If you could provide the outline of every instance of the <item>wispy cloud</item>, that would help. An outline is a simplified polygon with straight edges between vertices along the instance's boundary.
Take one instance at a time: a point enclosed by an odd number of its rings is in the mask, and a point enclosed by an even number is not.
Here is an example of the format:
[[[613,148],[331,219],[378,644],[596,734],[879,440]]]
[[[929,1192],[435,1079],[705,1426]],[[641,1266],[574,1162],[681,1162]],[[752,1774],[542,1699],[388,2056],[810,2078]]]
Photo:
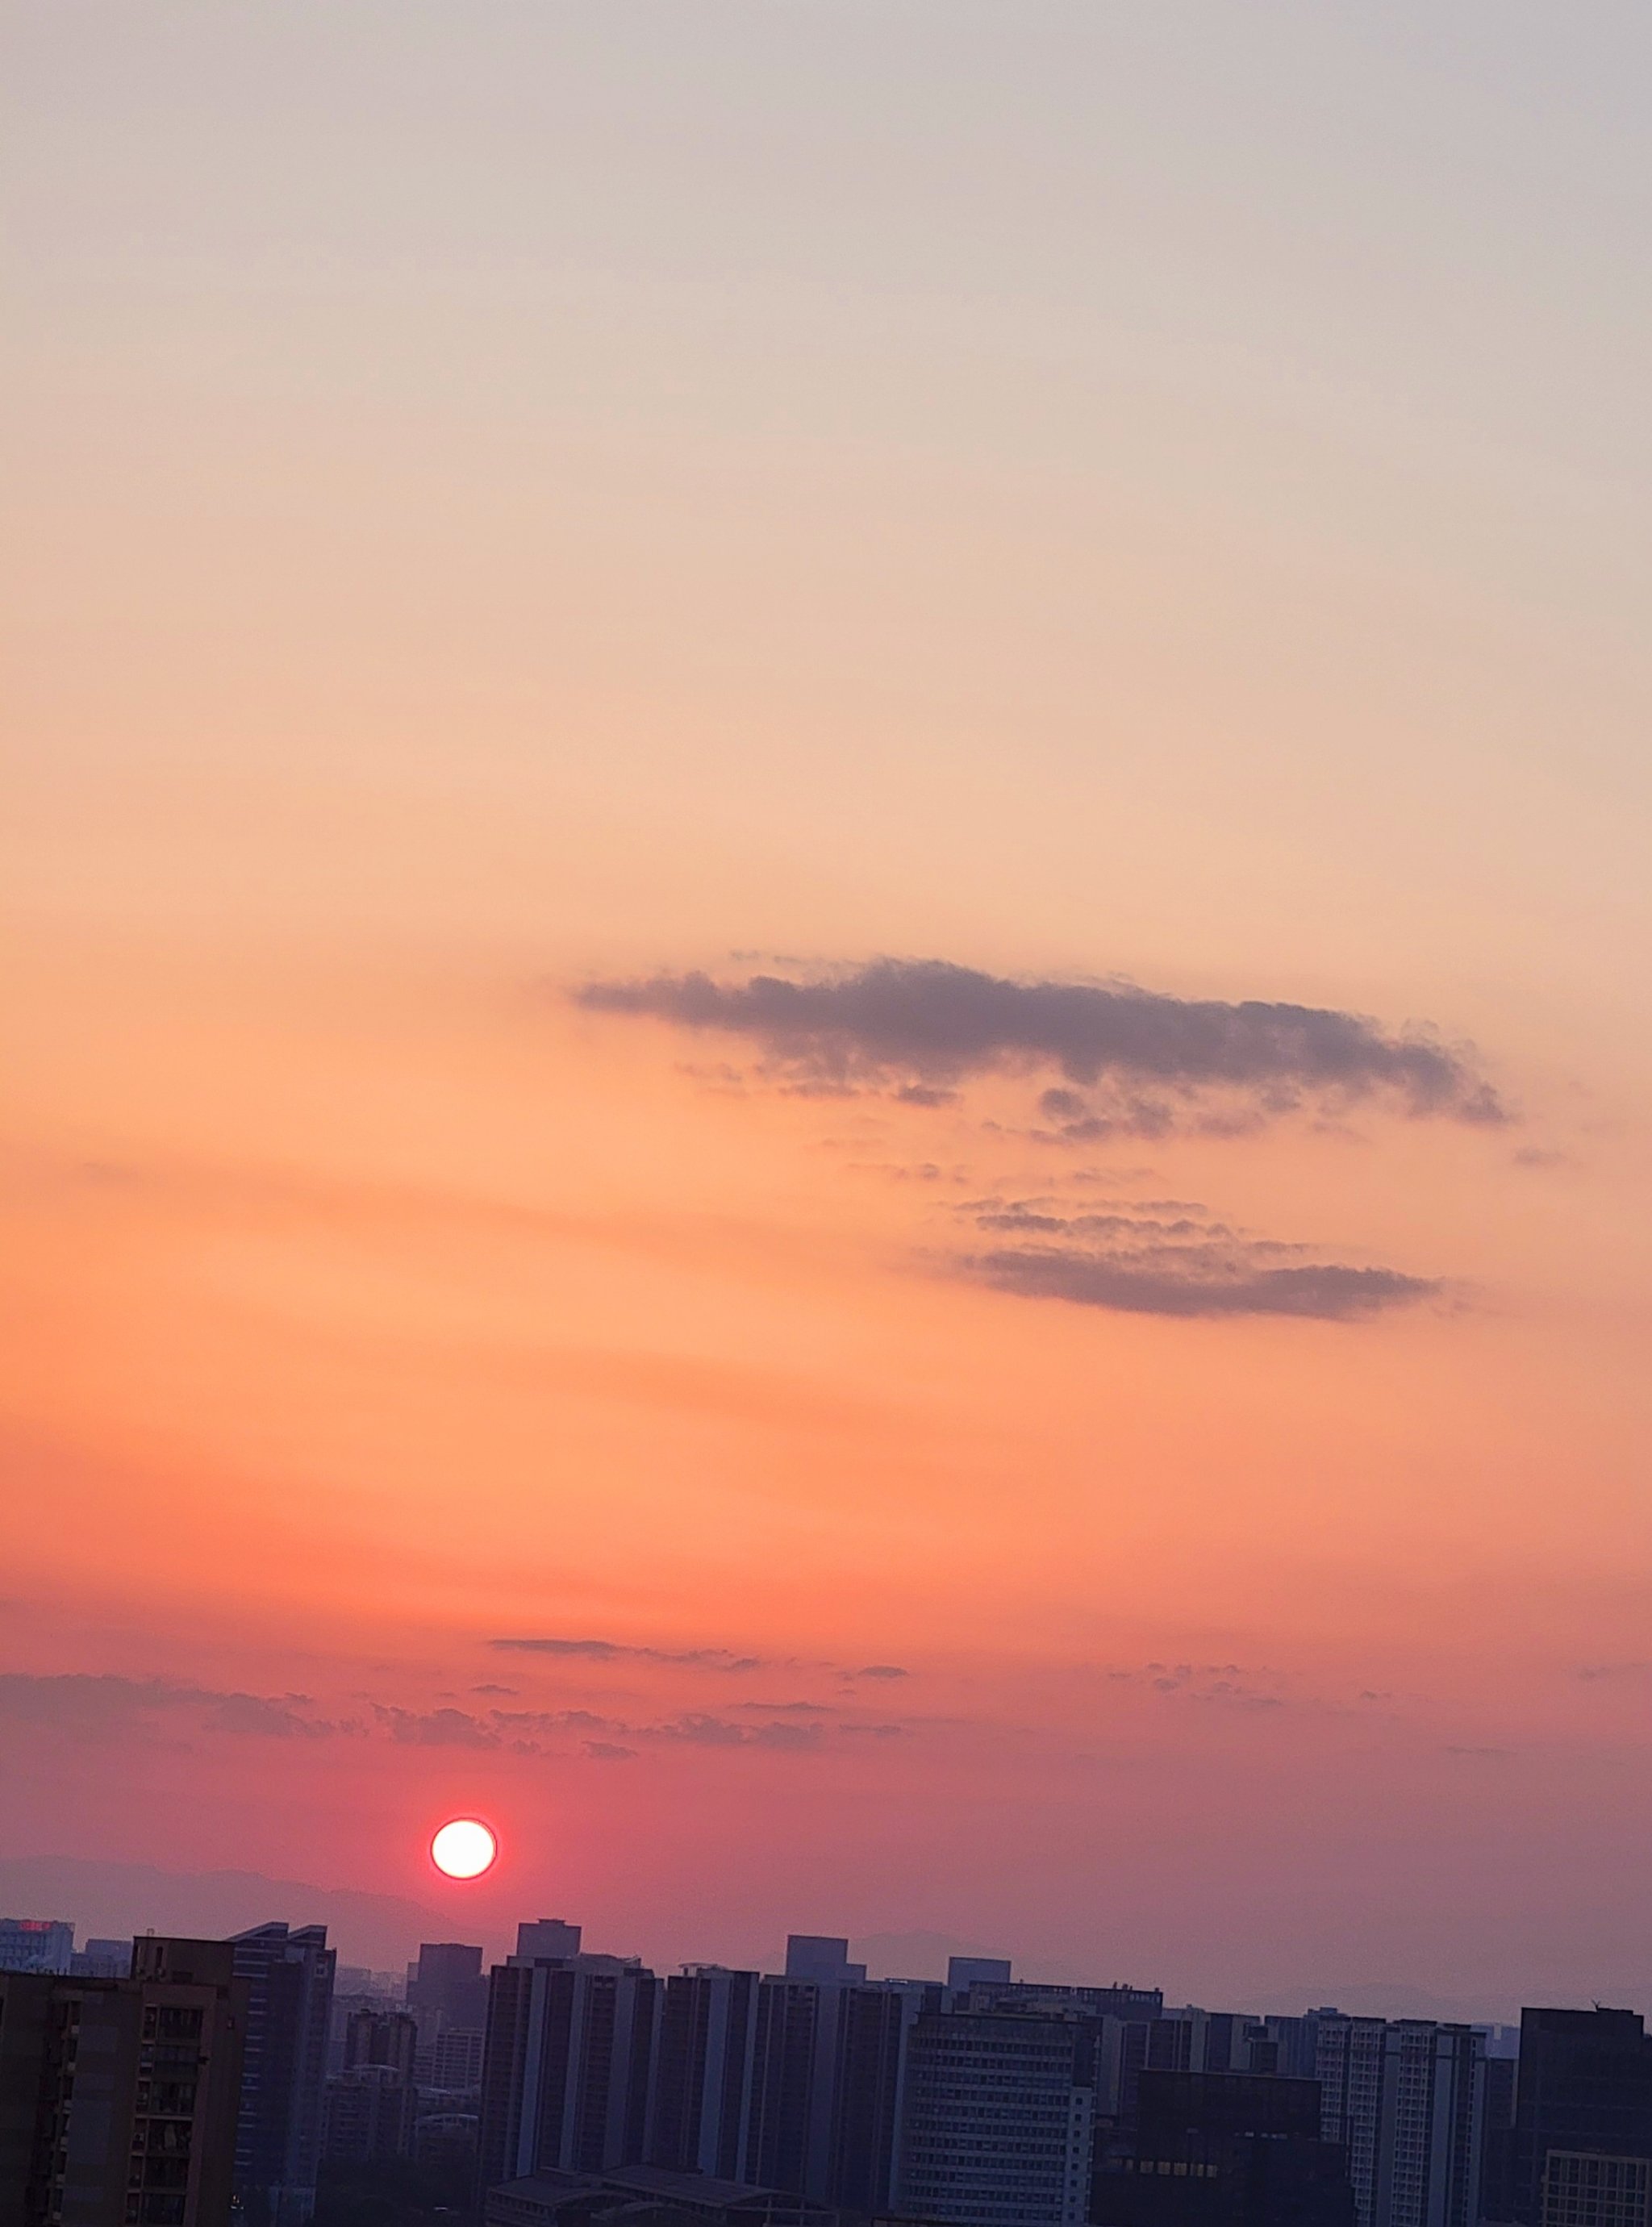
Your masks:
[[[1040,1114],[1055,1133],[1075,1143],[1113,1134],[1156,1136],[1188,1125],[1216,1133],[1272,1120],[1309,1103],[1335,1107],[1380,1096],[1412,1115],[1497,1124],[1508,1116],[1469,1053],[1419,1031],[1393,1034],[1354,1012],[1273,1001],[1192,1000],[1122,984],[1001,978],[944,960],[883,960],[825,973],[756,973],[723,982],[700,972],[586,983],[571,993],[586,1010],[659,1019],[685,1029],[746,1037],[756,1044],[770,1074],[791,1088],[825,1094],[871,1088],[924,1105],[941,1102],[966,1079],[993,1073],[1054,1071],[1062,1080],[1042,1095]]]
[[[488,1643],[495,1650],[609,1662],[630,1662],[706,1669],[732,1674],[743,1674],[777,1666],[758,1656],[737,1655],[721,1648],[670,1650],[596,1638],[568,1638],[552,1637],[495,1637]]]

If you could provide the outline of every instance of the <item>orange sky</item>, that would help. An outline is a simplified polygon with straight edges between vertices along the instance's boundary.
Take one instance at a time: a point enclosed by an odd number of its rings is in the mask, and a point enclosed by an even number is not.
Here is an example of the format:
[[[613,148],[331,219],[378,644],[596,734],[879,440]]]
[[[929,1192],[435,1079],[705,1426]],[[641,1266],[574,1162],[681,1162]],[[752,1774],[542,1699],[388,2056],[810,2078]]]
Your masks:
[[[459,1908],[497,1944],[515,1916],[562,1910],[599,1946],[770,1959],[785,1929],[945,1934],[1042,1968],[1263,2002],[1388,1980],[1496,2009],[1529,1993],[1639,1999],[1649,1780],[1647,724],[1644,381],[1631,327],[1649,171],[1622,94],[1647,29],[1604,5],[1587,52],[1554,41],[1543,10],[1400,10],[1379,35],[1283,4],[1105,24],[1086,6],[837,8],[507,7],[462,29],[437,6],[126,10],[14,10],[9,619],[4,1463],[0,1850],[238,1869],[431,1898],[422,1836],[467,1805],[501,1824],[507,1862]],[[590,983],[864,984],[877,959],[939,960],[1005,986],[1137,984],[1177,1032],[1199,1002],[1280,1001],[1342,1017],[1379,1062],[1434,1043],[1457,1099],[1422,1109],[1393,1081],[1317,1082],[1287,1059],[1237,1089],[994,1043],[950,1069],[841,1035],[798,1040],[577,1002]],[[1285,1267],[1317,1299],[1296,1315],[1232,1299]],[[1354,1269],[1388,1274],[1382,1305],[1320,1303]],[[1458,1118],[1483,1084],[1508,1118]]]

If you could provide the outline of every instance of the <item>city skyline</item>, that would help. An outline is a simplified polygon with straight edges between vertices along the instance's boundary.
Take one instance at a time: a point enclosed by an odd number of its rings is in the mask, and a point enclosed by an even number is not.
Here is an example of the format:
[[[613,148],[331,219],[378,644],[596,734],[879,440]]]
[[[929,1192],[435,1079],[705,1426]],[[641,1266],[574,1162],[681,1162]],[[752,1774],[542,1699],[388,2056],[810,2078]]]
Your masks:
[[[1384,1988],[1495,2010],[1647,1998],[1652,1784],[1648,775],[1645,13],[1620,0],[1324,10],[1297,0],[1106,10],[1082,0],[622,0],[207,8],[22,0],[4,25],[9,284],[5,948],[12,1055],[0,1151],[8,1325],[0,1380],[0,1901],[28,1911],[56,1861],[96,1922],[184,1908],[192,1879],[247,1925],[316,1889],[368,1937],[503,1937],[525,1907],[566,1910],[622,1949],[744,1957],[803,1921],[856,1938],[932,1934],[1051,1975],[1113,1971],[1237,2000]],[[432,1880],[431,1831],[473,1813],[499,1831],[500,1864],[472,1888]]]

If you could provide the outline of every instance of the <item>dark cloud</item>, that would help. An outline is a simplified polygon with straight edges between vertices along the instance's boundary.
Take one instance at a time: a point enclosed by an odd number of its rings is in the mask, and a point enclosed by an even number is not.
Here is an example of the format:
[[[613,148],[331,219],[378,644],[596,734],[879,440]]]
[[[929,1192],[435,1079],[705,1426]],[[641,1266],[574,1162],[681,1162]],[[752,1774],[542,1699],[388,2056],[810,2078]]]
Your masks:
[[[909,1674],[903,1667],[888,1663],[875,1663],[863,1667],[851,1675],[860,1677],[881,1680],[894,1680],[906,1678]]]
[[[1139,1209],[1063,1214],[1047,1201],[985,1199],[958,1209],[974,1228],[989,1236],[1024,1241],[962,1256],[954,1271],[1017,1295],[1124,1311],[1183,1318],[1270,1315],[1343,1321],[1358,1319],[1438,1295],[1438,1283],[1394,1270],[1312,1260],[1304,1247],[1252,1235],[1174,1201],[1159,1202],[1163,1213]]]
[[[1355,1267],[1333,1263],[1259,1269],[1250,1273],[1190,1273],[1185,1262],[1164,1272],[1100,1257],[1033,1248],[985,1253],[965,1265],[996,1289],[1115,1311],[1182,1318],[1268,1315],[1336,1321],[1355,1320],[1434,1296],[1441,1288],[1438,1282],[1387,1269]]]
[[[310,1703],[305,1695],[263,1696],[236,1691],[223,1691],[157,1678],[137,1679],[114,1674],[47,1674],[0,1673],[0,1720],[83,1733],[115,1732],[146,1716],[186,1713],[209,1729],[261,1738],[321,1739],[349,1728],[304,1714]]]
[[[704,1669],[740,1675],[774,1666],[754,1656],[737,1656],[724,1649],[707,1648],[673,1650],[613,1642],[598,1638],[500,1637],[488,1643],[496,1650],[603,1662],[635,1661],[654,1664]]]
[[[623,1745],[604,1740],[587,1740],[583,1745],[583,1752],[590,1758],[608,1762],[622,1762],[635,1758],[638,1750]]]
[[[494,1747],[501,1743],[497,1730],[469,1713],[451,1707],[418,1713],[386,1705],[375,1705],[375,1715],[397,1743],[444,1747],[457,1746],[475,1748]]]
[[[1391,1035],[1358,1014],[1277,1002],[1187,999],[1118,984],[1006,979],[941,960],[884,960],[838,973],[800,979],[764,973],[724,983],[700,973],[586,984],[571,993],[589,1011],[656,1018],[681,1027],[743,1036],[758,1043],[773,1077],[790,1088],[831,1094],[861,1088],[931,1094],[985,1073],[1056,1070],[1062,1081],[1042,1099],[1043,1114],[1072,1142],[1113,1134],[1161,1135],[1194,1114],[1192,1125],[1225,1133],[1285,1114],[1311,1100],[1335,1105],[1381,1095],[1413,1114],[1492,1124],[1506,1118],[1496,1095],[1464,1053],[1420,1033]],[[1206,1114],[1196,1110],[1207,1096],[1217,1102]]]

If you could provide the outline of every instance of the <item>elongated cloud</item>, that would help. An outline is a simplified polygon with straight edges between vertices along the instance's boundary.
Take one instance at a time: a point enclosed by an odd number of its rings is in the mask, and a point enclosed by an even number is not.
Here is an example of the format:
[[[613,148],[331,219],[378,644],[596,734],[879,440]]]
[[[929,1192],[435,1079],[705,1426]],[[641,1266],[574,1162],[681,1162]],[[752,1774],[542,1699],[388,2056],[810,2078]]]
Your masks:
[[[946,961],[883,959],[847,971],[802,979],[762,973],[725,983],[700,972],[584,984],[572,994],[589,1011],[653,1018],[687,1029],[744,1037],[757,1043],[767,1062],[798,1087],[886,1089],[925,1101],[968,1078],[994,1072],[1055,1071],[1068,1087],[1047,1094],[1042,1111],[1061,1133],[1085,1140],[1114,1131],[1162,1134],[1190,1102],[1210,1095],[1236,1104],[1250,1123],[1285,1114],[1305,1102],[1387,1098],[1411,1114],[1491,1124],[1507,1118],[1495,1093],[1464,1053],[1420,1034],[1392,1035],[1355,1013],[1277,1002],[1194,1000],[1119,985],[1004,979]],[[1100,1103],[1080,1094],[1101,1088]]]
[[[671,1650],[597,1638],[531,1637],[498,1637],[488,1643],[494,1650],[608,1662],[629,1661],[660,1665],[698,1668],[733,1674],[743,1674],[772,1666],[758,1656],[737,1655],[718,1647]]]
[[[1010,1293],[1120,1311],[1184,1318],[1269,1315],[1349,1322],[1437,1296],[1438,1283],[1389,1268],[1314,1260],[1308,1248],[1249,1235],[1198,1213],[1181,1210],[1061,1214],[1042,1201],[975,1201],[960,1211],[979,1230],[998,1241],[989,1250],[965,1254],[954,1264],[958,1272]]]
[[[66,1732],[118,1733],[126,1732],[137,1719],[180,1711],[197,1717],[209,1728],[238,1734],[287,1739],[320,1739],[347,1727],[310,1716],[309,1697],[293,1694],[271,1697],[239,1691],[225,1691],[159,1678],[133,1678],[114,1674],[6,1672],[0,1675],[0,1723],[41,1726]]]

